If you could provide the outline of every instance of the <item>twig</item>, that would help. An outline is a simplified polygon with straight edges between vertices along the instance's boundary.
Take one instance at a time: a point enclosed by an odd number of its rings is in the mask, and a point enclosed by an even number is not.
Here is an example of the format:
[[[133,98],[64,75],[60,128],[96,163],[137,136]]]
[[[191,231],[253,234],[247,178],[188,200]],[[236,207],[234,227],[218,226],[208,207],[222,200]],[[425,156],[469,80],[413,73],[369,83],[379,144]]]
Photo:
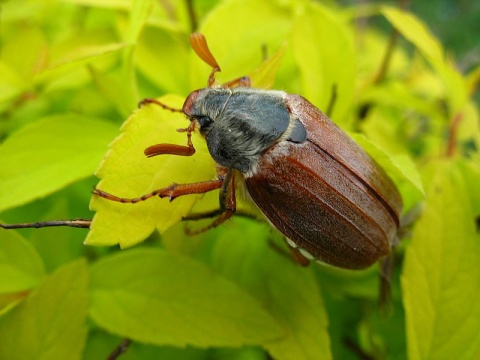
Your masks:
[[[127,351],[131,343],[131,340],[126,338],[127,339],[123,339],[119,345],[114,349],[112,353],[108,356],[107,360],[116,360],[119,356]]]
[[[447,146],[446,155],[447,157],[451,157],[454,155],[456,147],[457,136],[458,130],[459,125],[463,118],[463,114],[461,113],[457,113],[452,120],[450,125],[449,134],[448,144]]]

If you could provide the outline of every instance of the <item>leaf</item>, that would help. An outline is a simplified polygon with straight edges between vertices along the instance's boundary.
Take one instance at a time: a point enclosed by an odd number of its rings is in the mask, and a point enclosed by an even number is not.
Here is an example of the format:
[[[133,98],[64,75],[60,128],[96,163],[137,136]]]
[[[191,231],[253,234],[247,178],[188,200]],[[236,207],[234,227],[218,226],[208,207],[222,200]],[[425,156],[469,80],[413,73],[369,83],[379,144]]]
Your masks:
[[[52,64],[34,77],[34,82],[36,85],[55,80],[66,73],[84,66],[94,61],[103,57],[120,51],[131,46],[130,44],[118,43],[112,43],[108,44],[87,44],[83,46],[75,48],[75,49],[65,54],[62,58],[58,59]]]
[[[15,36],[8,39],[2,46],[2,59],[8,67],[14,69],[15,73],[26,83],[39,71],[43,70],[46,63],[46,59],[48,50],[48,45],[40,26],[29,23],[22,27],[22,31],[16,31]]]
[[[93,266],[91,272],[91,289],[92,293],[90,313],[95,322],[104,328],[118,335],[142,342],[183,347],[188,344],[200,347],[223,346],[239,346],[247,344],[256,344],[282,336],[282,330],[263,307],[247,293],[202,264],[176,254],[156,249],[132,249],[103,259]]]
[[[120,91],[118,89],[127,88],[129,83],[119,76],[115,77],[105,73],[104,71],[93,66],[88,67],[91,76],[98,89],[115,107],[118,113],[122,116],[128,116],[135,107],[134,102],[134,97],[131,91]]]
[[[281,61],[286,50],[286,44],[284,44],[270,56],[256,69],[250,74],[252,81],[252,87],[257,88],[266,89],[270,89],[274,84],[275,80],[275,76],[281,63]]]
[[[115,126],[97,118],[68,114],[47,117],[27,125],[12,135],[0,145],[0,167],[2,171],[0,175],[0,211],[26,203],[32,200],[49,194],[73,182],[91,175],[100,160],[106,145],[116,132]]]
[[[128,31],[126,35],[126,41],[129,43],[135,43],[137,40],[151,12],[153,3],[152,0],[142,0],[140,1],[136,1],[132,3],[132,8],[130,12],[130,19]]]
[[[436,62],[443,62],[444,51],[438,40],[434,37],[426,26],[415,16],[401,9],[385,6],[380,10],[383,14],[392,24],[398,30],[421,51],[429,59]]]
[[[473,173],[466,171],[469,167],[463,167],[454,162],[442,161],[431,165],[432,175],[427,190],[427,198],[424,211],[413,232],[412,242],[406,251],[405,263],[401,281],[406,318],[408,353],[410,359],[450,359],[454,358],[473,359],[473,355],[480,345],[480,276],[480,246],[479,237],[475,229],[474,215],[471,208],[470,197],[466,183]],[[480,179],[476,178],[477,186]]]
[[[444,83],[444,88],[450,107],[450,113],[452,117],[462,110],[467,100],[467,83],[463,80],[462,76],[454,66],[455,65],[445,61],[443,48],[437,39],[432,35],[428,29],[417,17],[403,10],[391,7],[383,6],[381,12],[405,38],[414,44],[437,71],[441,77]]]
[[[326,112],[335,91],[336,95],[332,114],[327,115],[339,123],[344,120],[351,108],[355,81],[355,57],[352,34],[339,16],[317,3],[313,3],[306,7],[301,16],[297,17],[293,37],[293,50],[300,72],[302,87],[302,95],[318,106],[322,110]],[[332,42],[332,34],[336,35]]]
[[[0,283],[0,293],[13,293],[33,288],[39,285],[45,275],[45,269],[42,260],[33,246],[16,232],[0,229],[1,236],[0,247],[0,279],[3,279]]]
[[[60,359],[81,359],[83,349],[87,334],[86,320],[87,316],[87,269],[84,260],[79,260],[62,267],[53,274],[22,303],[0,319],[0,358],[12,360],[31,359],[55,360]]]
[[[167,93],[184,94],[192,90],[188,83],[188,44],[187,37],[176,34],[173,34],[162,29],[146,27],[142,33],[138,44],[136,47],[136,65],[141,73],[150,81],[161,89],[164,89]],[[207,79],[205,76],[203,85],[205,85]]]
[[[264,307],[268,308],[275,320],[287,330],[287,335],[265,342],[261,345],[276,359],[328,359],[332,357],[330,350],[330,341],[327,329],[328,325],[328,320],[323,301],[313,271],[314,264],[309,268],[300,267],[289,258],[290,253],[279,254],[270,247],[271,230],[267,227],[235,218],[234,223],[222,228],[214,246],[214,265],[227,277],[246,289],[258,299],[262,301]]]
[[[390,156],[372,142],[367,139],[363,134],[350,134],[351,137],[364,148],[367,153],[377,161],[392,179],[397,181],[402,180],[408,183],[409,187],[415,190],[422,198],[425,197],[425,193],[420,175],[416,167],[411,158],[406,155],[400,155]]]
[[[27,86],[27,85],[24,81],[15,70],[12,66],[3,61],[0,61],[0,102],[4,102],[9,100],[21,94]]]
[[[143,107],[133,114],[122,126],[122,134],[113,142],[96,175],[101,178],[97,188],[121,197],[137,197],[157,189],[169,186],[173,183],[190,183],[211,180],[215,175],[215,166],[207,151],[204,140],[194,135],[192,140],[197,150],[195,156],[185,157],[168,155],[145,158],[144,151],[147,147],[159,143],[168,143],[186,145],[186,133],[179,133],[175,129],[187,127],[188,122],[182,114],[176,114],[152,104]],[[143,240],[156,229],[161,233],[178,222],[187,214],[200,196],[196,195],[181,196],[171,203],[166,199],[155,197],[146,201],[133,204],[118,203],[94,196],[91,202],[91,209],[96,211],[90,231],[84,243],[90,245],[111,245],[118,244],[122,247],[130,247]],[[179,109],[181,103],[179,98],[170,97],[159,100]]]

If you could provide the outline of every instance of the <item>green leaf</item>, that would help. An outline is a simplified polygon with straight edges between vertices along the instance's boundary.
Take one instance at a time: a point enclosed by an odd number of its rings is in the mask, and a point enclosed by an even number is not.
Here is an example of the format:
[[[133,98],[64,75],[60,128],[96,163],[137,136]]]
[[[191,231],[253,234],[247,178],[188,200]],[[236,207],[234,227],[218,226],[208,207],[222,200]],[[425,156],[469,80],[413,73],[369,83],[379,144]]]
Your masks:
[[[452,63],[445,61],[444,56],[444,51],[438,40],[433,36],[425,25],[414,15],[400,9],[389,7],[382,7],[381,12],[404,37],[414,44],[437,71],[441,77],[444,83],[444,88],[450,107],[450,114],[453,116],[463,109],[467,100],[467,83],[463,80],[462,76]]]
[[[380,10],[383,14],[392,24],[398,30],[421,51],[428,58],[436,62],[443,62],[444,52],[442,47],[438,40],[434,37],[424,23],[420,21],[417,17],[399,8],[389,7],[385,6]]]
[[[195,135],[191,138],[197,150],[195,156],[185,157],[168,155],[146,158],[143,151],[149,146],[160,143],[168,143],[186,145],[187,138],[185,133],[179,133],[176,129],[188,127],[188,122],[182,114],[176,114],[152,104],[143,107],[133,114],[123,125],[121,134],[112,144],[97,173],[101,180],[97,187],[102,190],[115,195],[128,198],[141,196],[159,188],[167,187],[173,183],[190,183],[209,180],[215,177],[215,166],[206,148],[205,141]],[[166,199],[155,197],[146,201],[133,204],[118,203],[94,196],[91,203],[91,208],[96,211],[90,231],[85,242],[89,245],[111,245],[118,244],[122,247],[132,246],[143,240],[156,229],[162,232],[178,222],[188,213],[200,195],[190,195],[177,198],[171,203]],[[181,100],[177,97],[159,99],[163,102],[177,108],[181,108]]]
[[[30,23],[22,27],[22,31],[17,31],[15,36],[8,39],[2,46],[2,60],[12,68],[19,77],[25,81],[31,80],[35,74],[43,69],[46,63],[46,54],[48,51],[48,45],[42,30],[38,25],[36,26]]]
[[[135,107],[134,97],[130,91],[119,91],[119,89],[126,88],[128,87],[128,81],[124,81],[125,76],[113,76],[104,72],[104,71],[93,66],[88,66],[90,74],[98,89],[115,107],[120,116],[124,117],[128,116]]]
[[[313,3],[304,9],[302,15],[297,18],[293,36],[293,50],[300,72],[302,87],[302,95],[321,109],[326,112],[335,90],[336,96],[332,114],[327,115],[339,122],[344,120],[351,108],[355,80],[355,57],[352,34],[340,17],[332,12],[327,8],[317,3]],[[335,40],[332,42],[332,34],[335,34]]]
[[[40,84],[55,80],[59,77],[67,73],[82,67],[90,63],[103,57],[120,51],[131,46],[130,44],[118,43],[112,43],[108,44],[85,44],[84,46],[78,47],[64,54],[63,57],[59,58],[47,68],[35,76],[34,81],[36,84]]]
[[[169,93],[178,94],[187,94],[192,89],[188,83],[188,41],[186,36],[182,36],[177,34],[173,34],[162,29],[146,27],[140,37],[138,45],[136,47],[136,65],[142,74],[155,85]],[[207,77],[205,76],[203,86],[205,86]]]
[[[97,324],[113,333],[142,342],[183,347],[188,344],[200,347],[221,346],[239,346],[247,344],[257,344],[280,337],[284,333],[268,312],[255,300],[241,289],[202,264],[176,254],[156,249],[132,249],[103,259],[93,266],[91,272],[91,315]]]
[[[82,259],[62,267],[51,276],[22,303],[0,319],[0,358],[12,360],[33,359],[53,360],[64,359],[81,359],[87,333],[87,284],[88,276],[86,264]]]
[[[390,156],[372,142],[367,139],[363,134],[350,134],[351,137],[364,148],[366,152],[380,164],[383,168],[397,183],[401,181],[406,182],[411,189],[414,189],[421,198],[425,197],[425,193],[420,175],[414,163],[409,156],[403,154],[392,156]]]
[[[135,43],[137,40],[151,12],[153,3],[152,0],[139,0],[132,3],[132,8],[130,12],[130,19],[128,31],[126,35],[126,41],[129,43]]]
[[[27,87],[26,83],[19,75],[12,66],[3,61],[0,61],[0,103],[11,99],[17,96],[23,92]]]
[[[45,275],[45,269],[42,260],[33,246],[16,232],[0,229],[1,236],[0,247],[0,279],[3,279],[0,283],[0,293],[11,293],[25,290],[33,288],[39,285]]]
[[[284,44],[270,56],[256,69],[250,74],[252,81],[252,87],[257,88],[265,89],[269,89],[273,86],[275,81],[275,77],[280,66],[284,54],[286,50],[286,44]]]
[[[0,167],[2,171],[0,175],[0,211],[26,203],[32,200],[49,194],[73,182],[91,175],[98,164],[109,140],[115,136],[116,130],[115,126],[99,119],[71,114],[65,114],[48,117],[27,125],[9,137],[0,147]]]
[[[407,250],[401,282],[403,290],[406,318],[408,353],[410,359],[450,359],[454,358],[473,359],[473,355],[480,345],[480,267],[480,239],[475,229],[474,215],[472,212],[467,184],[473,173],[466,171],[468,167],[458,166],[458,163],[445,161],[432,164],[432,174],[427,190],[427,197],[424,213],[415,227],[411,243]]]
[[[260,300],[273,316],[275,320],[287,330],[287,334],[279,338],[261,343],[275,359],[331,359],[330,346],[330,341],[327,329],[328,321],[324,305],[312,267],[304,268],[293,262],[288,253],[280,254],[270,247],[271,231],[267,226],[255,224],[251,221],[245,221],[235,218],[234,223],[221,229],[220,235],[214,244],[214,264],[226,276],[239,284]]]

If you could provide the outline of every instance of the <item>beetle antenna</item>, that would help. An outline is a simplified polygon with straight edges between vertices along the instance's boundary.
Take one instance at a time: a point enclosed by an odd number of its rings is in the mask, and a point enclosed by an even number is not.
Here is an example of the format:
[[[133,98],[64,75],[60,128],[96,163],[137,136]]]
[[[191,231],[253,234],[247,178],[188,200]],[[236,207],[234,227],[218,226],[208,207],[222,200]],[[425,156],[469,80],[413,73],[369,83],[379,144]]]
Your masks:
[[[208,81],[208,87],[212,86],[215,80],[214,74],[221,71],[221,70],[215,58],[208,47],[205,36],[200,33],[192,33],[190,36],[190,43],[192,48],[199,57],[206,63],[212,67],[212,71],[209,76]]]

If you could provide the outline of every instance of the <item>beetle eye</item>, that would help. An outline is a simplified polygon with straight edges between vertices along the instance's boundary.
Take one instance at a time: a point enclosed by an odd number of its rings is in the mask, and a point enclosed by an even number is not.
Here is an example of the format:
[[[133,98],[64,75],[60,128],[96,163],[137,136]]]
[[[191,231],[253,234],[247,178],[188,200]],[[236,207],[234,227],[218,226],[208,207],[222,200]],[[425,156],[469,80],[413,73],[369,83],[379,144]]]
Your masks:
[[[202,130],[204,131],[208,129],[209,128],[213,121],[210,117],[206,116],[195,116],[195,118],[199,124],[201,129]]]

